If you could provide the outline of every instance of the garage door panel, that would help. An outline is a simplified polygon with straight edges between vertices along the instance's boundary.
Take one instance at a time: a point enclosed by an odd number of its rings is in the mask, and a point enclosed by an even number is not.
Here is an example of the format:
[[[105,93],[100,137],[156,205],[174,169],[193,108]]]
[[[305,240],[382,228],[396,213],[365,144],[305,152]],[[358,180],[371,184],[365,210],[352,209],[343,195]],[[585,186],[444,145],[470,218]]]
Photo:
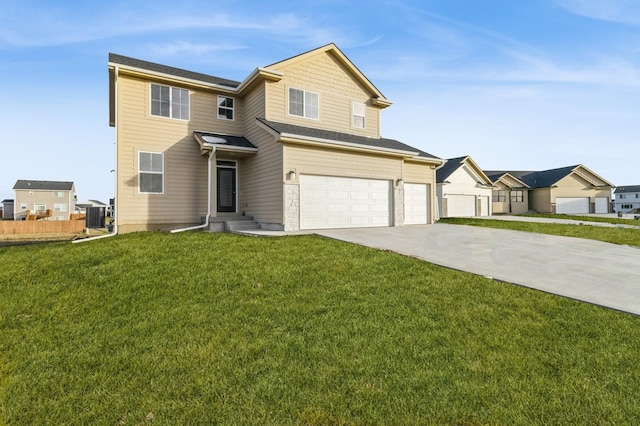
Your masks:
[[[300,175],[300,229],[319,229],[349,227],[384,226],[390,226],[390,204],[391,190],[390,181],[340,177],[330,177],[311,175]]]
[[[600,214],[604,214],[609,212],[609,198],[607,197],[596,197],[595,200],[595,213]]]
[[[406,183],[404,186],[404,196],[405,218],[404,223],[408,225],[413,224],[424,224],[428,223],[428,190],[426,184],[416,184]]]
[[[476,195],[454,195],[450,194],[445,197],[447,201],[447,217],[472,217],[476,216]]]
[[[556,199],[556,214],[588,214],[590,211],[590,201],[589,197],[560,197]]]

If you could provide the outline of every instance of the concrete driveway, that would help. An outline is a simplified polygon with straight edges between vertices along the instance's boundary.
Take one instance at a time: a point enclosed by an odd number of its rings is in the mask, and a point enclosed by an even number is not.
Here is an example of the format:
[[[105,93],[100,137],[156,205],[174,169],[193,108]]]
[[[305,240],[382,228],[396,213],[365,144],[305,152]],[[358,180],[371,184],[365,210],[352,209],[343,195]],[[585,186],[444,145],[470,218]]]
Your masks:
[[[437,223],[439,224],[383,228],[337,229],[315,231],[319,235],[370,247],[392,251],[425,260],[435,264],[537,289],[559,295],[635,314],[640,316],[640,248],[612,244],[591,240],[515,231]]]

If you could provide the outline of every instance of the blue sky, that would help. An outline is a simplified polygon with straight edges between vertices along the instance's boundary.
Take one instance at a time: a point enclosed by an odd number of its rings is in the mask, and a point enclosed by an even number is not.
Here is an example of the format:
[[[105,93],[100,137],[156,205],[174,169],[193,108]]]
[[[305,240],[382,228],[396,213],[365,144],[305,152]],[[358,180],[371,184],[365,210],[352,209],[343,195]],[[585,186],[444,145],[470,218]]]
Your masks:
[[[383,112],[382,133],[443,158],[471,155],[483,169],[536,170],[583,164],[617,185],[640,184],[640,4],[637,0],[519,0],[319,1],[118,1],[103,2],[4,0],[0,12],[0,147],[0,199],[12,197],[16,179],[74,180],[79,200],[94,199],[106,201],[113,196],[114,130],[108,126],[107,57],[110,52],[241,81],[253,70],[333,41],[394,104]]]

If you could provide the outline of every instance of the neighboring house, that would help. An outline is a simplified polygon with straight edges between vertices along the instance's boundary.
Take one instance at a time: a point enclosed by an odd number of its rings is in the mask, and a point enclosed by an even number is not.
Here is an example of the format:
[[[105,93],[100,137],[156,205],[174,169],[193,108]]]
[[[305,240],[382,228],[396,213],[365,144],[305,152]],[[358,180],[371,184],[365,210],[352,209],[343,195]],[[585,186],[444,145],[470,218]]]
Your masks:
[[[70,220],[70,214],[75,211],[75,187],[73,182],[48,181],[26,180],[18,180],[12,189],[15,191],[14,206],[14,220],[23,220],[27,218],[27,213],[52,220]]]
[[[527,213],[529,209],[528,196],[529,185],[507,172],[495,172],[485,171],[486,174],[496,187],[493,191],[492,198],[493,214],[518,214]]]
[[[616,188],[614,192],[615,196],[614,207],[614,211],[626,213],[640,209],[640,185],[631,185],[627,186],[621,186]]]
[[[106,209],[110,206],[98,200],[93,200],[89,199],[91,200],[80,201],[82,202],[77,202],[75,206],[75,211],[78,213],[84,213],[86,212],[86,208],[91,207],[104,207],[106,213]]]
[[[507,173],[526,184],[529,188],[528,192],[529,198],[529,209],[539,213],[573,214],[608,213],[611,199],[611,191],[615,186],[583,165],[576,165],[566,167],[541,171],[487,171],[486,174],[493,175]]]
[[[13,218],[14,216],[14,200],[12,199],[3,199],[2,202],[3,218],[8,219]]]
[[[491,199],[494,186],[492,182],[476,163],[469,156],[447,159],[445,165],[436,172],[438,202],[440,217],[460,217],[489,216],[493,213]]]
[[[116,225],[118,232],[155,229],[166,230],[202,224],[221,231],[220,221],[251,216],[263,229],[284,230],[377,226],[393,226],[416,223],[431,223],[435,215],[435,171],[443,160],[396,140],[381,138],[380,112],[392,104],[333,43],[274,64],[256,68],[242,83],[113,54],[109,54],[110,125],[116,127]]]

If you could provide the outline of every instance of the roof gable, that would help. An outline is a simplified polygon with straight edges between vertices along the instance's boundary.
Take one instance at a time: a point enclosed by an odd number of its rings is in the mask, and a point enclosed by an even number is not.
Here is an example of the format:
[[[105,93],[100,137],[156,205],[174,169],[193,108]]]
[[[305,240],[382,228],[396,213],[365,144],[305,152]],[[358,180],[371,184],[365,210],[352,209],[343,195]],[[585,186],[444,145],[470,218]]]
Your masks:
[[[272,64],[265,67],[266,69],[270,69],[278,71],[294,63],[307,60],[319,54],[329,54],[336,58],[353,76],[360,83],[369,91],[374,99],[374,104],[383,108],[392,105],[391,101],[387,100],[380,90],[368,79],[334,43],[330,43],[326,45],[300,54],[292,57]]]
[[[74,186],[74,182],[60,181],[49,181],[27,180],[18,180],[12,189],[17,190],[43,190],[64,191],[68,191],[72,190]]]
[[[493,182],[491,180],[470,156],[466,156],[448,159],[444,166],[436,171],[436,183],[442,183],[456,171],[461,168],[467,168],[467,171],[473,174],[477,180],[476,182],[486,185],[493,186]]]
[[[548,188],[556,185],[563,179],[573,174],[595,187],[608,188],[613,188],[615,186],[583,165],[580,164],[559,168],[540,171],[492,171],[486,172],[492,176],[499,174],[507,173],[523,182],[533,189]]]
[[[529,186],[521,180],[514,176],[508,172],[501,172],[485,171],[485,173],[488,177],[494,184],[499,182],[510,188],[529,188]]]

